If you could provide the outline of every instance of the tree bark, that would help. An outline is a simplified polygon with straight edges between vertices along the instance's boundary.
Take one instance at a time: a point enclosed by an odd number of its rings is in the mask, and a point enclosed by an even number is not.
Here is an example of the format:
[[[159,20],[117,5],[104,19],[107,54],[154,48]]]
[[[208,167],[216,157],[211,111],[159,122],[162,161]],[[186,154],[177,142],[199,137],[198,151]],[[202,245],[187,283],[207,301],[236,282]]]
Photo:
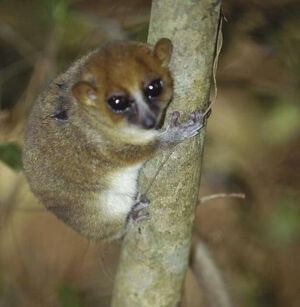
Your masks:
[[[199,135],[183,142],[170,151],[160,154],[146,164],[140,176],[140,189],[142,193],[147,190],[149,183],[162,163],[169,155],[169,158],[162,168],[147,195],[151,202],[148,219],[134,225],[124,239],[112,300],[112,307],[148,307],[179,306],[181,299],[191,243],[191,237],[200,183],[201,164],[205,132],[204,127]],[[148,42],[154,44],[160,37],[166,37],[172,40],[174,49],[170,67],[175,83],[175,92],[174,99],[169,108],[165,123],[168,122],[169,114],[177,109],[185,119],[190,112],[207,106],[210,91],[212,70],[220,10],[221,0],[153,0]]]

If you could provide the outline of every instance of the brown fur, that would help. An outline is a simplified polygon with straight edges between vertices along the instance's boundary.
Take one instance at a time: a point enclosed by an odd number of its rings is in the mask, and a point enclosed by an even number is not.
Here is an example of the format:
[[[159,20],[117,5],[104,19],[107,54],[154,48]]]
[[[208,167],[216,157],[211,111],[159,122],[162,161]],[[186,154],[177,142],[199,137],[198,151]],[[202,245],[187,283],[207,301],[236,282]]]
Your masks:
[[[108,45],[100,51],[91,55],[83,70],[82,80],[90,83],[92,92],[97,96],[96,103],[96,108],[110,124],[114,125],[123,123],[123,116],[115,114],[110,110],[105,102],[110,93],[124,93],[130,95],[135,88],[142,88],[145,82],[149,81],[156,76],[161,78],[165,85],[165,90],[159,100],[164,103],[170,100],[172,89],[172,80],[167,70],[161,66],[162,62],[146,45],[129,42],[123,43],[113,43]],[[78,96],[79,100],[83,101],[85,94],[83,88],[82,91]]]
[[[159,147],[159,139],[155,138],[148,140],[143,139],[143,129],[139,127],[134,127],[137,136],[122,132],[131,126],[122,114],[115,114],[109,108],[106,102],[108,96],[112,93],[125,93],[130,95],[137,89],[141,90],[146,83],[157,77],[162,78],[164,85],[164,89],[158,100],[159,107],[158,120],[172,97],[172,80],[168,71],[165,67],[170,58],[171,52],[171,44],[167,39],[163,39],[158,42],[153,50],[145,44],[131,42],[118,42],[107,45],[101,49],[93,52],[75,62],[66,72],[58,76],[38,98],[29,117],[25,133],[25,142],[23,156],[24,170],[33,192],[44,205],[58,217],[82,235],[92,240],[96,240],[120,237],[124,232],[128,212],[120,216],[112,216],[99,199],[104,191],[110,188],[112,178],[118,171],[130,166],[146,161]],[[55,120],[52,114],[61,109],[66,110],[67,120]]]

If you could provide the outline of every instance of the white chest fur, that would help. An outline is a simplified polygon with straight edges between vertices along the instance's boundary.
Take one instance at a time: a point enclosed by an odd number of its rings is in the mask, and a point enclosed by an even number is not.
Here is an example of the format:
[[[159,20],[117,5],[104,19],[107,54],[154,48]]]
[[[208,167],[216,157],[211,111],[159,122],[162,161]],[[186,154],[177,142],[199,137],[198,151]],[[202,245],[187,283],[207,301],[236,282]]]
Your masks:
[[[111,177],[110,188],[105,191],[101,192],[101,205],[103,209],[107,215],[116,216],[120,216],[128,214],[131,208],[134,203],[137,190],[137,182],[138,174],[142,164],[141,164],[126,168],[114,173]]]

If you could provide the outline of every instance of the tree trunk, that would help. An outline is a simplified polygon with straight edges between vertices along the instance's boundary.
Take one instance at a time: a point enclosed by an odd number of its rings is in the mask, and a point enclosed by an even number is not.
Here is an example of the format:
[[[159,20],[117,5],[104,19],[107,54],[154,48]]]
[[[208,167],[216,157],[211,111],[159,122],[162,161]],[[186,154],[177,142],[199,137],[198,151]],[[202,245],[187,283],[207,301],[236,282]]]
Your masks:
[[[191,243],[191,237],[200,182],[201,166],[205,129],[199,135],[183,142],[168,152],[164,152],[147,163],[140,176],[140,191],[144,192],[162,163],[169,156],[168,160],[163,166],[147,195],[151,203],[149,209],[150,217],[135,225],[126,236],[123,243],[118,271],[115,282],[112,303],[112,307],[148,307],[179,306],[181,299]],[[221,2],[216,0],[153,0],[148,42],[155,43],[160,37],[168,37],[173,43],[174,49],[170,67],[175,83],[175,92],[174,99],[169,108],[165,123],[169,118],[168,114],[175,110],[180,111],[184,118],[193,110],[207,107],[210,90],[212,70]]]

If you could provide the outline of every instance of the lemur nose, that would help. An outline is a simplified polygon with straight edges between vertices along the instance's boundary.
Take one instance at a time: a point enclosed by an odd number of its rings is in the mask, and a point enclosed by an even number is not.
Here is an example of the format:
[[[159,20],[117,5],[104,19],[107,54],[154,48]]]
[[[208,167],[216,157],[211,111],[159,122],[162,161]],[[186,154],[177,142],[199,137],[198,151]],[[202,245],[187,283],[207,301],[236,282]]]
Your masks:
[[[154,127],[156,122],[154,118],[151,116],[146,116],[145,119],[144,119],[142,124],[144,128],[149,129],[153,128]]]

